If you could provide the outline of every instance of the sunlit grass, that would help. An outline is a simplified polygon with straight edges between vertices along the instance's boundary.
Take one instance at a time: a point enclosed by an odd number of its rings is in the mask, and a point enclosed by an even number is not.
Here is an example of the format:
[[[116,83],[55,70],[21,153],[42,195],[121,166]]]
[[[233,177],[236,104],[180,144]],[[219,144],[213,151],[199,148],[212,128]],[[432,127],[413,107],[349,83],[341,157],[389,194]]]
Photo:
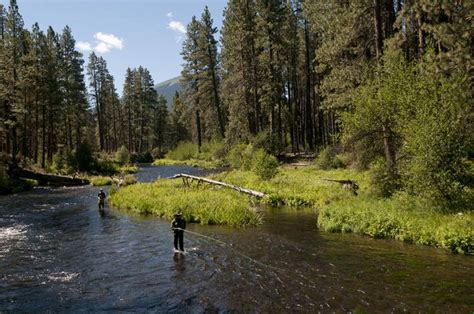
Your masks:
[[[259,224],[263,221],[261,215],[255,212],[248,196],[242,195],[234,191],[229,190],[206,185],[198,186],[192,183],[191,187],[184,187],[181,180],[162,179],[152,183],[146,183],[138,184],[126,187],[119,190],[112,195],[110,201],[113,206],[142,214],[151,214],[166,218],[170,220],[175,212],[181,211],[187,221],[205,224],[213,224],[237,226],[254,226]]]
[[[118,172],[123,173],[129,174],[133,174],[138,172],[138,167],[136,166],[129,165],[125,166],[121,166],[118,171]]]
[[[318,170],[313,167],[307,167],[296,169],[288,167],[282,167],[279,174],[271,180],[262,180],[252,172],[240,171],[225,172],[214,175],[215,179],[256,190],[268,194],[264,201],[270,205],[307,206],[313,206],[319,210],[318,227],[330,232],[353,232],[377,238],[392,238],[406,242],[439,247],[470,254],[474,253],[474,213],[468,212],[450,214],[434,208],[428,200],[422,200],[403,194],[396,195],[387,199],[379,199],[370,194],[368,172],[359,172],[354,170],[340,169],[328,171]],[[349,179],[356,180],[360,187],[358,197],[349,191],[342,188],[340,184],[324,180],[325,178],[334,179]]]
[[[442,213],[431,208],[429,202],[404,196],[395,196],[389,199],[378,199],[367,197],[360,198],[356,200],[350,199],[342,199],[323,208],[320,212],[317,224],[323,229],[330,232],[353,232],[377,238],[392,238],[410,243],[434,246],[451,250],[454,252],[474,254],[474,216],[473,212],[447,213]]]
[[[90,178],[90,184],[93,186],[102,186],[111,185],[113,182],[112,178],[109,177],[97,176],[95,177]]]
[[[209,161],[196,159],[182,160],[162,159],[158,159],[153,162],[153,165],[158,166],[166,166],[185,165],[205,169],[214,169],[219,167],[222,165],[217,161]]]
[[[242,171],[236,170],[212,175],[215,179],[262,192],[266,194],[265,202],[275,206],[283,205],[292,206],[315,206],[320,208],[332,202],[346,198],[355,199],[353,193],[342,188],[341,184],[324,180],[325,179],[349,179],[356,180],[360,186],[360,193],[365,193],[368,187],[368,178],[366,173],[359,172],[351,170],[344,170],[340,169],[329,171],[318,170],[314,167],[307,167],[295,169],[288,167],[281,167],[278,175],[270,180],[262,180],[257,175],[250,171]]]

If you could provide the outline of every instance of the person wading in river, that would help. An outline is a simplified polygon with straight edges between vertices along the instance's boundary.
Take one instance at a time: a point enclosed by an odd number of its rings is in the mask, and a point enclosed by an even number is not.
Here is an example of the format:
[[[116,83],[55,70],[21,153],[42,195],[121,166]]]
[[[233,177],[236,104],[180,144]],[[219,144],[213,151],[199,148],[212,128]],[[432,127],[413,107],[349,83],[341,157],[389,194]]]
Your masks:
[[[181,213],[175,213],[173,219],[171,223],[171,228],[174,232],[174,246],[175,250],[178,250],[178,242],[179,244],[179,249],[180,251],[184,251],[183,239],[184,237],[184,230],[186,227],[186,222]]]
[[[98,204],[99,210],[104,210],[105,205],[105,201],[106,195],[103,191],[103,189],[101,188],[98,194]]]

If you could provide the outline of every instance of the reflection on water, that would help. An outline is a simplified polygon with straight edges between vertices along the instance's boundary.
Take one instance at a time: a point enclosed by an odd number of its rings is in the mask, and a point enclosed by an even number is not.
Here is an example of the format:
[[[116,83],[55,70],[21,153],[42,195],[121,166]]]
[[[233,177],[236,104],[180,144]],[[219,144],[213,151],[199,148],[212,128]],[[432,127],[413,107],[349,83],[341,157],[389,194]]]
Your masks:
[[[91,187],[80,188],[40,189],[25,193],[0,198],[0,310],[52,311],[164,311],[187,312],[220,311],[260,311],[264,312],[301,311],[337,312],[359,310],[371,311],[471,312],[474,308],[474,288],[470,279],[474,270],[474,261],[472,257],[453,255],[446,251],[351,235],[330,234],[316,230],[316,214],[311,210],[267,209],[262,227],[241,229],[219,226],[188,225],[189,230],[225,242],[221,243],[193,234],[185,234],[185,254],[174,254],[169,223],[158,218],[130,215],[107,208],[103,216],[97,210],[96,189]],[[187,167],[152,167],[138,174],[139,180],[148,181],[186,171],[201,175],[200,170]]]

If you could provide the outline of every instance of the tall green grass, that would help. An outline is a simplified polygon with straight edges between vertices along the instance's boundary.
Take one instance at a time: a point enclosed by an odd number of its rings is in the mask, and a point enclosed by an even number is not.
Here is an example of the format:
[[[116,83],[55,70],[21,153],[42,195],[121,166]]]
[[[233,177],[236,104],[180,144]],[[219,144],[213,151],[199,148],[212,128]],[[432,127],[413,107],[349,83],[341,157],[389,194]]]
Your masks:
[[[369,173],[345,169],[337,169],[329,171],[318,170],[313,167],[298,168],[282,167],[278,175],[270,180],[263,180],[251,171],[235,171],[214,174],[215,179],[263,192],[268,195],[263,201],[275,206],[285,205],[297,207],[310,205],[319,209],[318,226],[323,229],[330,232],[352,232],[370,236],[376,238],[391,238],[406,242],[432,246],[449,249],[455,252],[474,254],[474,213],[467,211],[454,214],[446,213],[432,205],[429,200],[424,200],[401,194],[396,195],[391,198],[379,199],[371,194]],[[359,197],[351,192],[342,188],[340,184],[324,180],[325,178],[336,179],[349,179],[356,180],[360,186]]]
[[[126,187],[119,190],[112,195],[110,201],[113,206],[142,214],[151,214],[166,218],[170,220],[175,212],[181,211],[187,221],[205,224],[218,224],[236,226],[254,226],[259,225],[262,221],[262,216],[253,210],[249,198],[234,191],[214,187],[206,185],[202,185],[198,187],[194,184],[190,187],[184,187],[181,180],[177,180],[161,179],[153,183],[148,183],[138,184]]]
[[[221,163],[217,161],[210,161],[194,159],[184,160],[162,159],[158,159],[153,162],[153,165],[158,166],[166,166],[185,165],[205,169],[214,169],[222,166],[222,163]]]
[[[454,252],[470,254],[474,254],[474,213],[470,212],[450,213],[443,213],[432,209],[429,202],[408,197],[395,196],[389,199],[378,199],[366,197],[355,200],[351,199],[342,199],[326,206],[320,211],[318,219],[318,226],[329,232],[352,232],[367,235],[376,238],[391,238],[405,242],[438,247],[448,249]]]
[[[103,186],[110,185],[114,182],[113,181],[111,177],[107,177],[97,176],[96,177],[92,177],[90,180],[90,184],[93,186]]]
[[[237,170],[220,173],[213,175],[214,179],[256,190],[267,194],[264,202],[276,206],[284,205],[291,206],[314,206],[320,208],[330,203],[338,200],[347,198],[356,200],[355,196],[349,191],[342,188],[340,184],[324,180],[325,178],[338,179],[351,179],[356,180],[359,184],[362,192],[368,189],[368,178],[366,173],[359,172],[352,170],[346,170],[340,169],[329,171],[318,170],[314,167],[307,167],[295,169],[288,167],[280,167],[280,171],[274,178],[267,180],[262,179],[258,175],[251,171],[241,171]]]

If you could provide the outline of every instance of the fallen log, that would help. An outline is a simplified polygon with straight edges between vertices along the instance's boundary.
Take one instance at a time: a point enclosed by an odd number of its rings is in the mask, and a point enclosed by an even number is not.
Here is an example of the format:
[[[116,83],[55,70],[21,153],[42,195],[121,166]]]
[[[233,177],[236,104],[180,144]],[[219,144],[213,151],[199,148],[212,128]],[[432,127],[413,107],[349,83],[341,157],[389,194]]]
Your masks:
[[[357,182],[356,181],[347,179],[348,180],[340,180],[324,178],[320,178],[323,180],[331,182],[335,182],[341,184],[343,188],[348,189],[352,191],[354,195],[358,195],[357,191],[359,188],[359,186]]]
[[[23,169],[18,168],[14,170],[15,177],[22,178],[32,179],[37,180],[40,185],[57,186],[71,186],[84,185],[89,184],[89,181],[85,179],[81,179],[67,176],[47,174],[35,172]]]
[[[214,185],[222,186],[233,189],[241,193],[249,194],[258,198],[262,198],[266,195],[264,193],[245,188],[226,183],[202,177],[195,176],[184,174],[178,174],[170,178],[170,179],[181,178],[183,178],[183,182],[187,185],[189,185],[187,181],[188,179],[198,181],[198,184],[205,182]]]

